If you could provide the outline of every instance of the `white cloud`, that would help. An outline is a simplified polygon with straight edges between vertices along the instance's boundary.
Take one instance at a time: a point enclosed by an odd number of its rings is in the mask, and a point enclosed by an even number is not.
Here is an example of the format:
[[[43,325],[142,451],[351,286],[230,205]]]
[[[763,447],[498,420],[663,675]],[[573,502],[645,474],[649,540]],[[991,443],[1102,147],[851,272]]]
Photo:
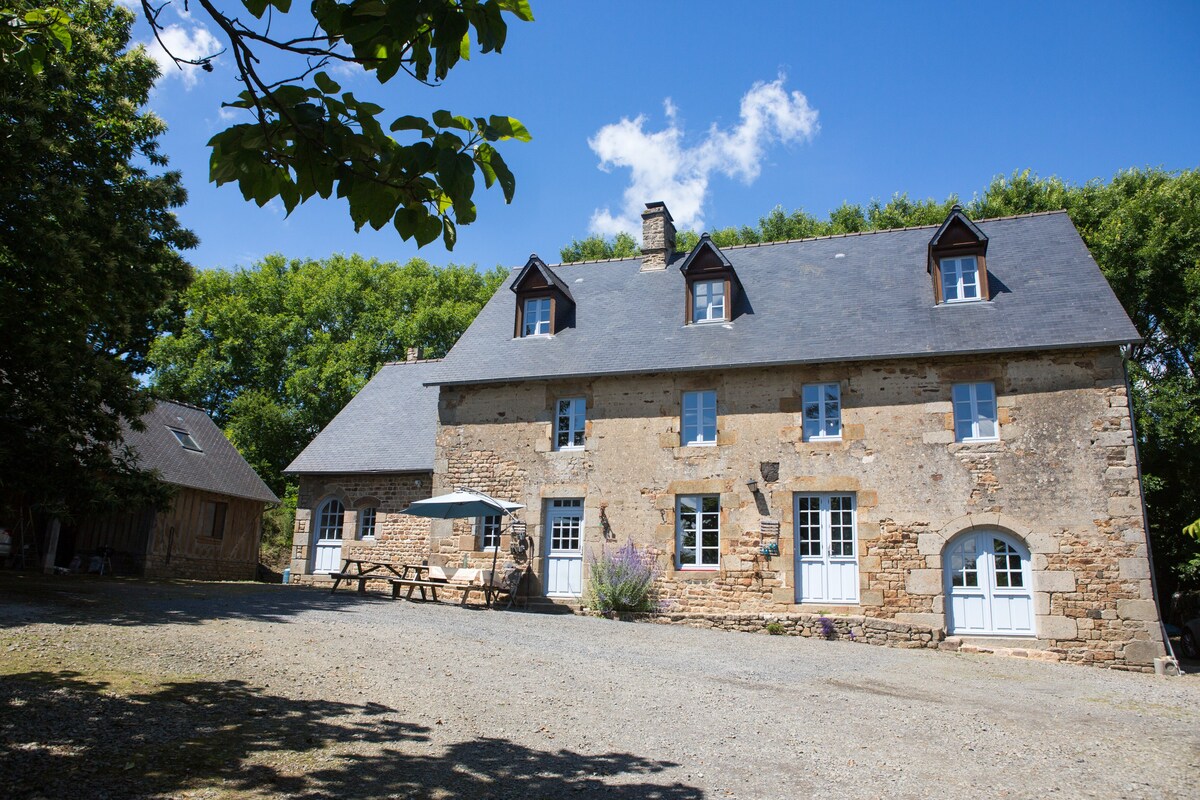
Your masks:
[[[595,210],[590,222],[591,232],[603,235],[640,231],[640,213],[647,201],[665,201],[679,229],[697,229],[703,226],[703,213],[712,174],[718,172],[751,184],[760,174],[767,147],[775,142],[788,143],[810,140],[819,130],[817,110],[810,107],[806,96],[798,91],[788,92],[783,86],[785,79],[782,75],[773,82],[756,82],[741,99],[739,124],[726,131],[713,124],[698,145],[686,146],[676,107],[668,97],[663,104],[668,127],[658,131],[648,131],[644,114],[602,127],[588,143],[600,160],[599,169],[630,168],[630,183],[623,195],[623,207],[615,214],[607,208]]]
[[[201,70],[200,66],[189,64],[177,65],[171,56],[187,60],[195,60],[216,54],[221,48],[219,41],[202,25],[187,27],[176,24],[168,24],[159,33],[162,43],[155,39],[146,43],[147,51],[157,64],[161,74],[160,80],[166,80],[177,75],[183,82],[185,88],[191,88],[197,81]]]

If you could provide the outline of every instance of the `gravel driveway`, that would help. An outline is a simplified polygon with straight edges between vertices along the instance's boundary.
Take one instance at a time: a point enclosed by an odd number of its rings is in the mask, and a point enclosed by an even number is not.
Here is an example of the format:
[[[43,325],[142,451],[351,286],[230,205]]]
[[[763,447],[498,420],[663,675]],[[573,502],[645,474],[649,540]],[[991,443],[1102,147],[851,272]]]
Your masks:
[[[17,786],[16,797],[303,797],[640,798],[927,797],[932,796],[1149,798],[1197,796],[1200,777],[1200,679],[1157,677],[1048,663],[540,614],[484,611],[276,586],[36,577],[7,573],[0,583],[0,786]]]

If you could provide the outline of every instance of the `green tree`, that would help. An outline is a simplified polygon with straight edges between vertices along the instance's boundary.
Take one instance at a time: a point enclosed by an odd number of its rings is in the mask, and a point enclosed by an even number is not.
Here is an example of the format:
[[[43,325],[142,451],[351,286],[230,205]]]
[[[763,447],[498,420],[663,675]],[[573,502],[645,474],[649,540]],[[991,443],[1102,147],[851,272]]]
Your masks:
[[[433,267],[418,258],[401,265],[339,255],[320,261],[290,260],[275,254],[246,269],[231,272],[220,270],[202,271],[183,298],[189,313],[177,331],[156,341],[150,355],[154,368],[151,387],[160,395],[190,402],[208,410],[255,469],[281,497],[287,483],[281,471],[385,362],[404,358],[407,347],[421,347],[427,357],[440,357],[452,346],[507,274],[499,269],[483,274],[465,266]]]
[[[562,263],[571,263],[589,260],[620,259],[640,256],[640,248],[636,241],[630,234],[623,232],[611,238],[595,235],[581,240],[575,239],[568,245],[560,249],[560,256]]]
[[[33,70],[16,58],[0,58],[0,247],[0,484],[5,501],[67,514],[144,495],[151,485],[119,446],[122,424],[135,424],[149,403],[135,376],[145,369],[148,348],[164,326],[178,315],[177,296],[188,284],[192,271],[177,251],[195,246],[195,237],[180,226],[171,210],[183,204],[186,196],[176,173],[151,174],[167,162],[156,149],[164,123],[142,109],[157,73],[154,63],[141,49],[127,50],[134,15],[105,0],[62,0],[52,6],[70,16],[70,49]],[[18,2],[7,8],[23,17],[36,5]]]

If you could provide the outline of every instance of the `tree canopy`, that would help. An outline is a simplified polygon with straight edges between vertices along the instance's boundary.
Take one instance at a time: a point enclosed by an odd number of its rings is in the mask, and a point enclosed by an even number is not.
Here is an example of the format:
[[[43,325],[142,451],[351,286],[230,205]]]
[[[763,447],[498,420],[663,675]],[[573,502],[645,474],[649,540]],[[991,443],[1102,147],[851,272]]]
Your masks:
[[[408,347],[421,347],[426,358],[444,356],[507,274],[498,269],[484,274],[463,266],[434,267],[417,258],[403,265],[340,255],[317,261],[291,260],[275,254],[246,269],[201,271],[183,298],[189,314],[176,331],[159,339],[151,350],[152,389],[160,395],[196,404],[210,412],[250,463],[277,493],[285,492],[283,469],[385,363],[404,358]]]
[[[69,48],[33,68],[16,58],[0,58],[0,237],[0,437],[0,479],[5,501],[65,514],[150,493],[151,485],[119,446],[122,424],[136,424],[149,402],[135,376],[145,369],[147,352],[156,336],[180,311],[177,301],[192,273],[178,251],[195,246],[196,238],[180,226],[171,210],[183,204],[186,196],[176,172],[152,173],[167,163],[156,147],[165,125],[143,108],[158,70],[142,49],[128,50],[133,15],[105,0],[59,0],[52,6],[69,18]],[[47,4],[17,1],[6,11],[23,19]],[[12,54],[14,40],[6,37],[0,51]]]

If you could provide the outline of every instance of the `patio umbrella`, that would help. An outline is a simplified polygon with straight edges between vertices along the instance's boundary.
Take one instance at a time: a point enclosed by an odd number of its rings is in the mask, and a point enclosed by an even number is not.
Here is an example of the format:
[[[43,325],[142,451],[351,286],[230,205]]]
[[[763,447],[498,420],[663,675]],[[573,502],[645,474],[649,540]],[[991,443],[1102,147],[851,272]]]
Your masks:
[[[438,519],[468,518],[494,515],[498,513],[511,516],[511,512],[523,508],[524,505],[496,499],[482,493],[470,491],[459,490],[448,494],[417,501],[399,513]]]
[[[451,493],[415,502],[399,513],[437,519],[447,519],[468,518],[501,514],[515,520],[512,512],[525,507],[523,505],[490,497],[484,493],[469,489],[459,489]],[[492,554],[492,573],[495,574],[498,552],[497,547]],[[512,597],[510,593],[510,607],[512,602]]]

